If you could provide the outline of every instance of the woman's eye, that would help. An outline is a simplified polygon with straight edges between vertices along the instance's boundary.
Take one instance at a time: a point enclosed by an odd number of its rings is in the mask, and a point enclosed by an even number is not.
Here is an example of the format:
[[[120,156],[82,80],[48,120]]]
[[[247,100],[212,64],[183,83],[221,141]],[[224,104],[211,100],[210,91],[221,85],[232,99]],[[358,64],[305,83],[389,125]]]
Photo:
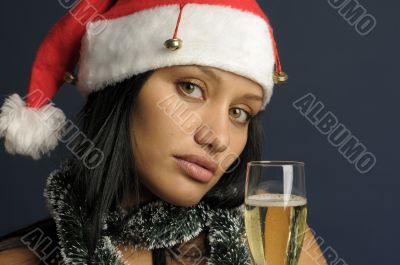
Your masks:
[[[178,81],[177,84],[180,90],[186,95],[202,99],[203,97],[203,90],[201,86],[189,81]],[[229,111],[231,115],[241,123],[245,124],[255,116],[253,115],[252,115],[247,111],[241,108],[234,108]]]
[[[203,92],[202,88],[198,85],[188,81],[179,81],[181,82],[177,82],[177,84],[179,87],[185,94],[191,96],[189,97],[203,98]]]
[[[239,119],[237,120],[241,123],[247,123],[253,116],[248,112],[240,108],[234,108],[230,110],[230,112],[235,119]]]

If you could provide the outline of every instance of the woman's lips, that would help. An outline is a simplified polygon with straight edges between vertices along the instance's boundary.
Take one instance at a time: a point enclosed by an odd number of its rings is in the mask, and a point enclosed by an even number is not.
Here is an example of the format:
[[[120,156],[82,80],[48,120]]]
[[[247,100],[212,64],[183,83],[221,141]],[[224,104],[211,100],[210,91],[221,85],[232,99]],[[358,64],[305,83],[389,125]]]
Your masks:
[[[212,172],[196,164],[177,157],[175,157],[176,160],[179,167],[190,177],[201,182],[206,183],[210,181],[213,176]]]

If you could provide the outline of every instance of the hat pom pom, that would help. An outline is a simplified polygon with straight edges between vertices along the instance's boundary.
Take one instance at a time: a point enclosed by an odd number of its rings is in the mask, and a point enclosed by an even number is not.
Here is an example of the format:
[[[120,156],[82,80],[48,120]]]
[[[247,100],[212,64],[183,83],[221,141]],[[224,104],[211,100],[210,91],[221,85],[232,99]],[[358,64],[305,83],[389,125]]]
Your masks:
[[[0,117],[0,137],[5,137],[5,147],[7,152],[11,154],[19,154],[29,156],[36,160],[40,158],[42,154],[47,153],[55,148],[58,144],[58,140],[61,136],[63,126],[65,123],[65,115],[62,110],[55,107],[51,103],[40,108],[34,108],[28,107],[18,94],[11,94],[6,100],[1,108]]]

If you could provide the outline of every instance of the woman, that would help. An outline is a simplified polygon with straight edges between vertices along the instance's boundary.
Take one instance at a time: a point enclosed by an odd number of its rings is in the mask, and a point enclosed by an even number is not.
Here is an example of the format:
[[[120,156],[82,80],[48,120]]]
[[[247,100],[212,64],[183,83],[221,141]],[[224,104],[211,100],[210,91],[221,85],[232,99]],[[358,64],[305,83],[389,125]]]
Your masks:
[[[69,142],[62,137],[75,128],[66,122],[63,113],[45,100],[52,97],[62,82],[59,78],[71,69],[79,52],[75,46],[82,38],[77,79],[72,74],[66,75],[68,81],[76,83],[80,91],[87,96],[87,101],[80,114],[79,136],[71,149],[73,155],[49,176],[44,194],[52,217],[2,238],[0,264],[9,262],[31,264],[61,263],[72,264],[207,264],[250,264],[250,257],[245,242],[242,216],[243,212],[245,166],[248,161],[261,159],[261,126],[259,117],[271,97],[273,82],[284,80],[271,30],[265,16],[255,1],[120,1],[91,1],[97,16],[83,28],[77,21],[78,14],[85,10],[85,3],[81,2],[55,26],[39,50],[32,73],[26,106],[18,95],[12,95],[4,104],[0,118],[0,131],[5,138],[7,151],[31,156],[36,159],[56,146],[56,141]],[[323,258],[316,260],[317,251],[311,255],[303,250],[299,264],[324,264]],[[16,129],[26,125],[21,117],[29,117],[30,130],[41,131],[37,138]],[[165,38],[163,28],[176,28],[172,39]],[[61,48],[66,56],[41,57],[49,53],[49,48],[58,55]],[[159,48],[161,39],[165,49]],[[66,45],[65,32],[69,34]],[[245,40],[239,43],[239,37]]]

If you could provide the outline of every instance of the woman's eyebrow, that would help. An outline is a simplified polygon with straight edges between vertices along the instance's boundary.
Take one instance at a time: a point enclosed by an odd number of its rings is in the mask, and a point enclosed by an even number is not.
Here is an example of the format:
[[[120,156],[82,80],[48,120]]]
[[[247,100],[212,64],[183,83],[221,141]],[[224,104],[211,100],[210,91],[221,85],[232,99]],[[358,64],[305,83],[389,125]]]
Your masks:
[[[263,98],[257,95],[253,94],[246,94],[242,96],[244,98],[249,100],[260,101],[262,102],[263,100]]]
[[[211,77],[217,81],[219,83],[221,83],[221,79],[220,76],[215,73],[211,68],[204,66],[199,65],[195,65],[196,68],[200,70],[205,74]]]
[[[194,65],[196,68],[200,70],[205,74],[213,78],[218,82],[220,83],[222,82],[220,76],[215,73],[212,69],[206,66],[196,65]],[[262,102],[263,100],[263,98],[257,95],[248,93],[248,94],[243,95],[242,97],[249,100],[258,101]]]

